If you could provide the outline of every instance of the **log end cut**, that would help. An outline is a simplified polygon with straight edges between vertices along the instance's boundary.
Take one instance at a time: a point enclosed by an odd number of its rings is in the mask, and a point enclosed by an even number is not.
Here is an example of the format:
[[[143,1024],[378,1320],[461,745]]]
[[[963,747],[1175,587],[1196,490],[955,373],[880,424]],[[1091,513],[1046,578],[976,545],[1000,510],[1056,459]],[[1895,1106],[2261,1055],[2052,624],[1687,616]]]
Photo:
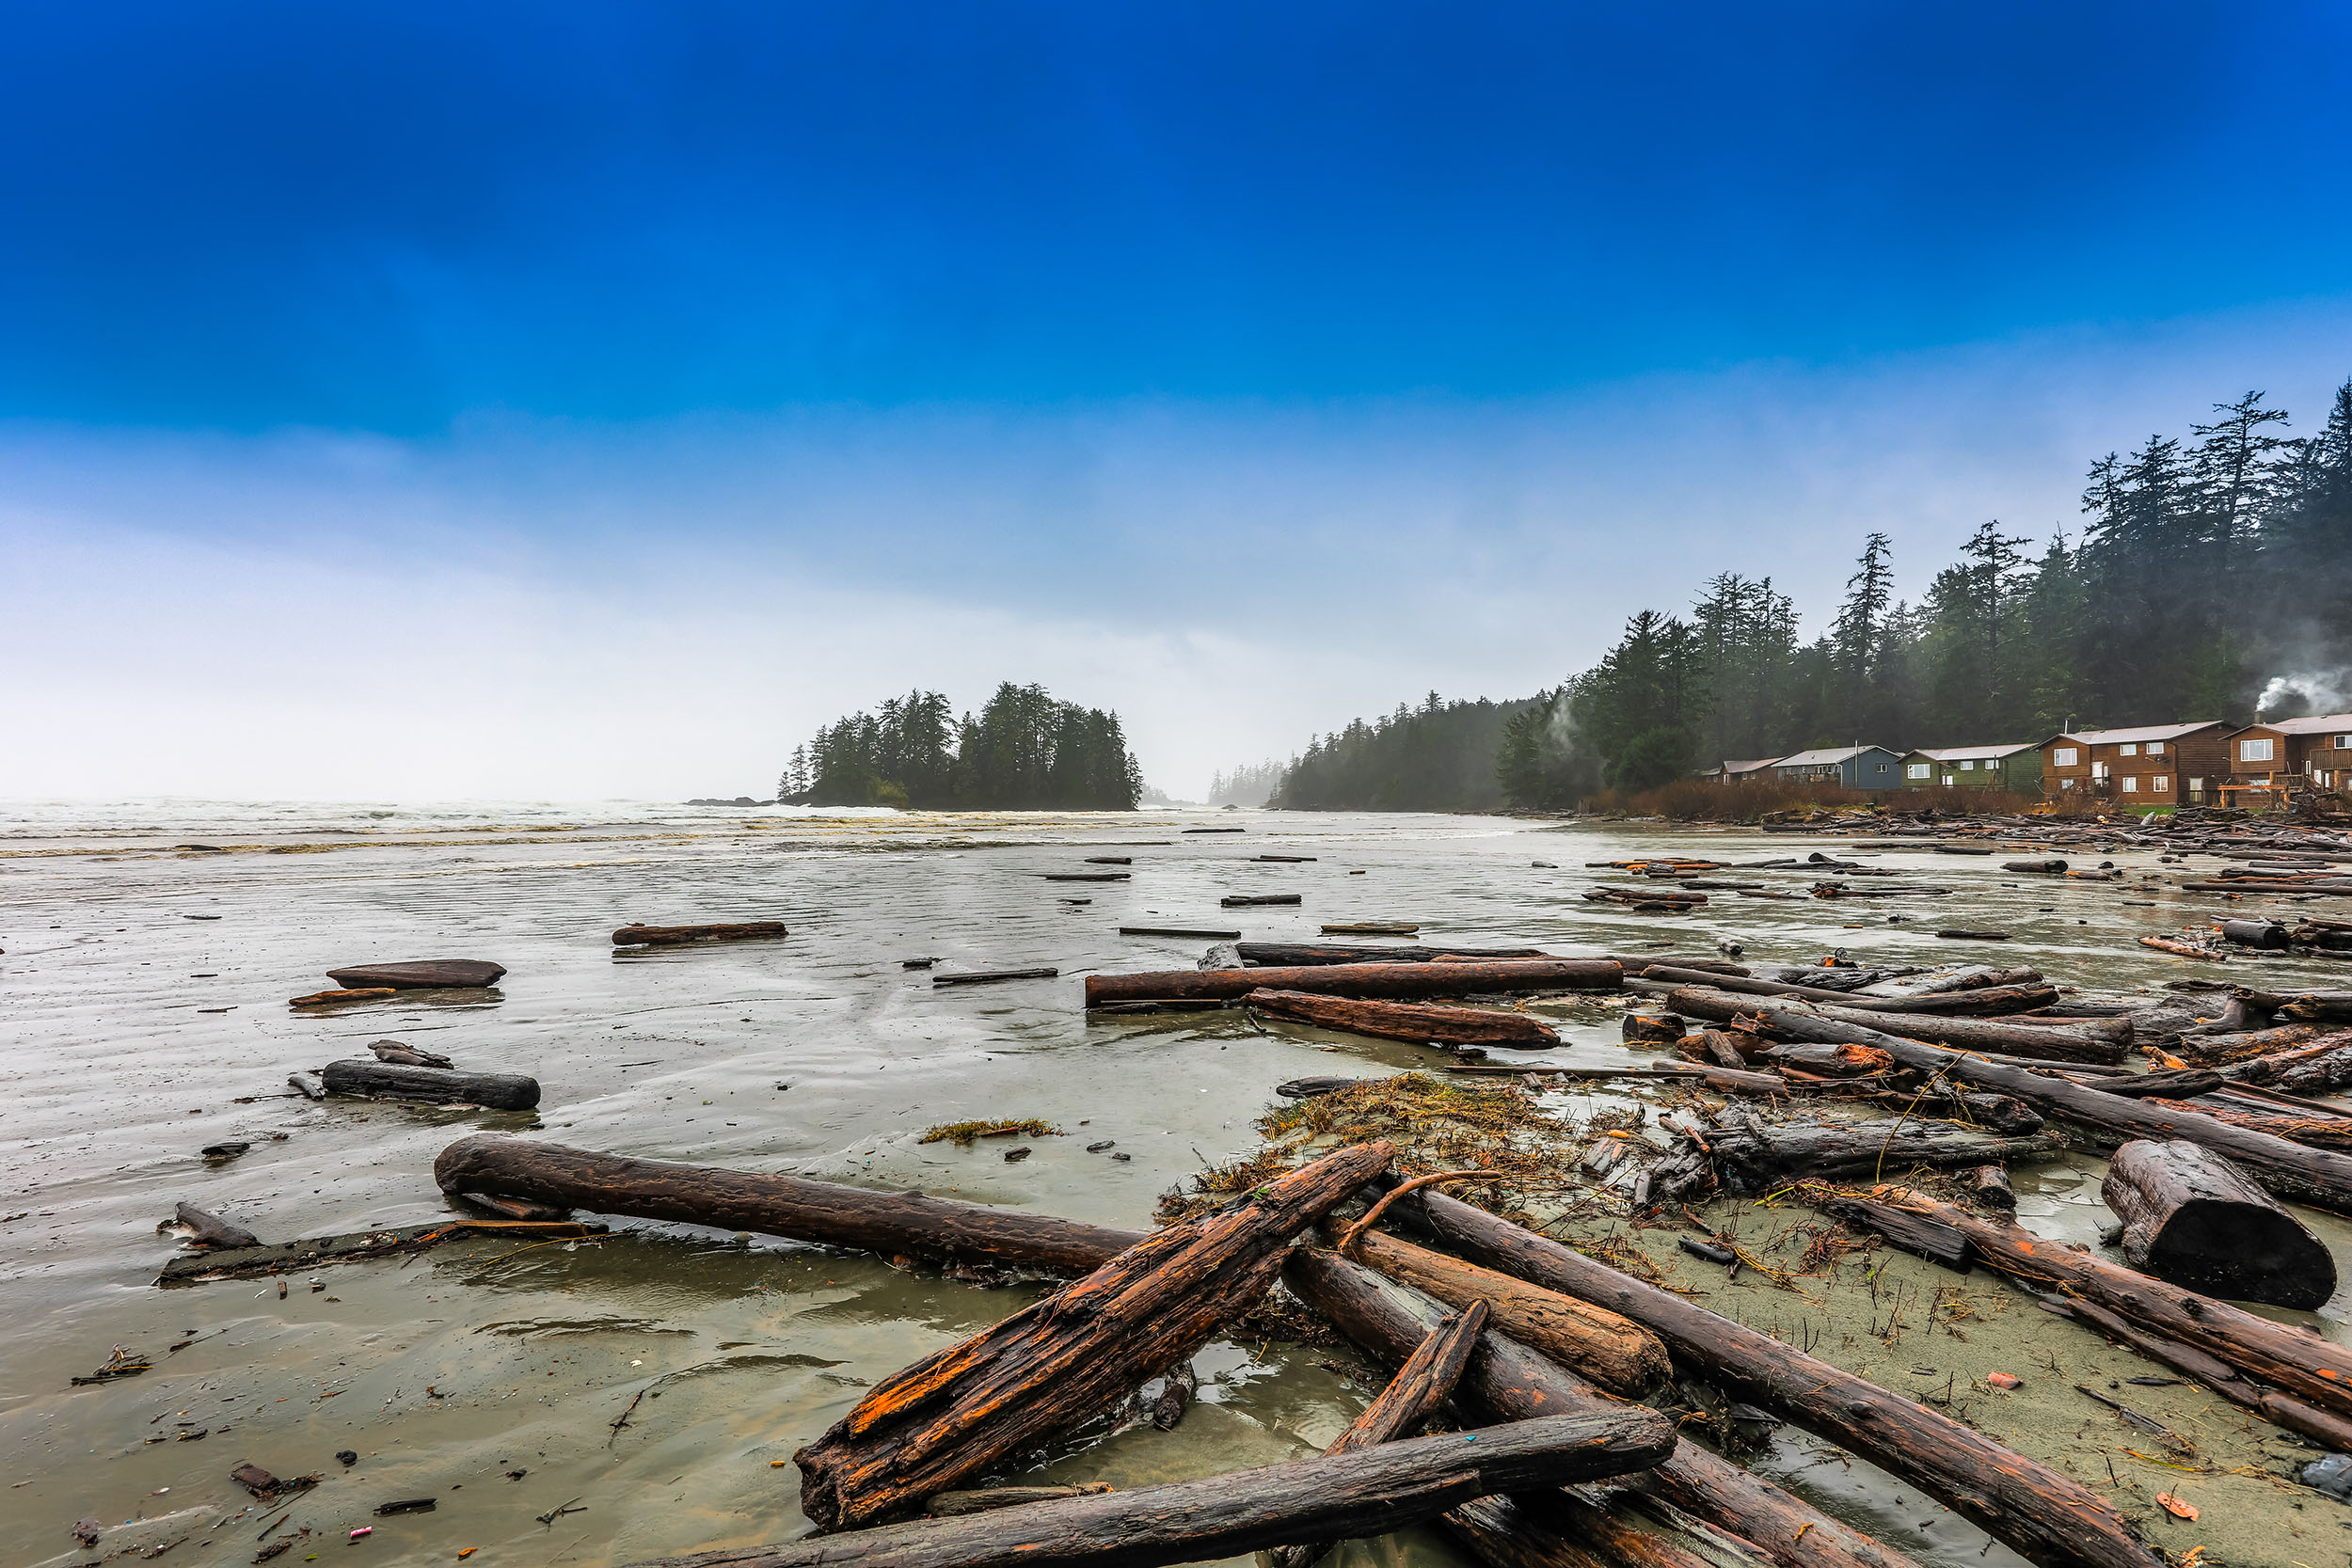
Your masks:
[[[2123,1250],[2133,1266],[2168,1282],[2226,1299],[2252,1301],[2298,1309],[2317,1309],[2334,1295],[2337,1280],[2336,1266],[2327,1245],[2223,1157],[2194,1143],[2141,1139],[2123,1145],[2113,1157],[2102,1192],[2108,1206],[2124,1223]]]

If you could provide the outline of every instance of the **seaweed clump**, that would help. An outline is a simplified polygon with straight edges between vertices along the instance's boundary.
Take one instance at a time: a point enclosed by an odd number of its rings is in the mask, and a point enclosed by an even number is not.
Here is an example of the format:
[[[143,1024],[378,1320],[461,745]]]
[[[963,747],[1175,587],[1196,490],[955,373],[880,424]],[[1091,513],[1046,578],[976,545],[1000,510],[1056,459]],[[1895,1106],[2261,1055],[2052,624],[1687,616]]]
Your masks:
[[[929,1144],[950,1141],[961,1147],[971,1147],[977,1139],[1009,1136],[1062,1136],[1062,1130],[1041,1120],[1030,1118],[1018,1120],[971,1120],[936,1125],[926,1130],[918,1143]]]

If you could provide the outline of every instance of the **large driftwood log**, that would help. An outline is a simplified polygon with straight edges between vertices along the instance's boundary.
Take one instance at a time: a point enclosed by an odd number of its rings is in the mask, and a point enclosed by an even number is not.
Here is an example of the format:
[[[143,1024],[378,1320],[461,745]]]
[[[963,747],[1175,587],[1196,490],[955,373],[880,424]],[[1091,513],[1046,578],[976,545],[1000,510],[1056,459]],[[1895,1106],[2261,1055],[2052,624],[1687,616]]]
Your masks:
[[[1786,980],[1711,975],[1692,968],[1654,962],[1645,967],[1643,977],[1680,984],[1713,985],[1716,989],[1750,994],[1781,996],[1833,1003],[1867,1010],[1907,1014],[1989,1016],[2027,1011],[2058,1001],[2057,989],[2046,985],[2016,985],[1978,988],[1900,997],[1882,997]]]
[[[533,1109],[540,1101],[540,1085],[527,1075],[467,1071],[399,1065],[376,1060],[353,1058],[330,1062],[320,1070],[321,1079],[328,1094],[364,1096],[446,1104],[474,1104],[501,1110],[520,1111]]]
[[[1263,989],[1252,990],[1242,999],[1245,1006],[1328,1028],[1377,1037],[1416,1041],[1503,1046],[1521,1049],[1556,1047],[1560,1040],[1555,1031],[1537,1018],[1519,1012],[1438,1005],[1371,1001]]]
[[[1915,1568],[1910,1558],[1821,1513],[1785,1490],[1686,1440],[1654,1468],[1629,1477],[1629,1484],[1732,1535],[1754,1542],[1781,1568]],[[1443,1315],[1443,1308],[1421,1293],[1383,1281],[1376,1274],[1317,1248],[1295,1247],[1284,1268],[1284,1284],[1357,1344],[1384,1362],[1400,1363]],[[1497,1418],[1517,1419],[1613,1407],[1616,1402],[1557,1364],[1491,1327],[1480,1339],[1456,1395],[1456,1403]]]
[[[2039,1303],[2044,1310],[2074,1320],[2154,1360],[2189,1375],[2225,1398],[2285,1430],[2295,1432],[2335,1452],[2352,1451],[2352,1420],[2247,1378],[2217,1357],[2135,1324],[2106,1307],[2077,1298],[2043,1295]]]
[[[660,1559],[659,1568],[1136,1568],[1236,1557],[1285,1543],[1381,1533],[1434,1516],[1472,1498],[1621,1474],[1652,1465],[1675,1446],[1672,1422],[1652,1411],[1624,1407],[1413,1439],[1193,1481],[938,1519],[927,1519],[787,1544]]]
[[[507,972],[503,965],[483,960],[443,959],[401,961],[345,967],[326,974],[345,989],[478,989],[491,986]]]
[[[1707,1135],[1718,1168],[1734,1181],[1752,1186],[1776,1184],[1792,1177],[1808,1176],[1831,1179],[1892,1176],[1915,1166],[1948,1168],[2058,1154],[2067,1147],[2063,1135],[2053,1132],[2012,1138],[1988,1138],[1952,1125],[1902,1120],[1888,1122],[1766,1123],[1749,1116],[1710,1128]]]
[[[1492,1309],[1494,1328],[1574,1370],[1613,1395],[1640,1399],[1664,1384],[1673,1371],[1665,1348],[1655,1335],[1615,1313],[1375,1230],[1362,1234],[1353,1249],[1355,1256],[1380,1273],[1457,1307],[1483,1301]]]
[[[2132,1266],[2165,1281],[2232,1300],[2249,1300],[2312,1311],[2332,1298],[2338,1277],[2332,1256],[2326,1244],[2219,1155],[2185,1140],[2136,1140],[2122,1145],[2113,1155],[2101,1190],[2107,1207],[2125,1224],[2122,1247]]]
[[[1814,1001],[1803,1010],[1805,1015],[1900,1033],[1906,1037],[1940,1043],[1975,1052],[1997,1052],[2025,1058],[2108,1066],[2122,1061],[2126,1042],[2046,1024],[1913,1014],[1891,1015],[1851,1006],[1850,997],[1835,1002]],[[1667,992],[1669,1002],[1688,992],[1704,997],[1709,1006],[1695,1015],[1720,1022],[1760,1011],[1785,1012],[1788,999],[1732,992],[1724,986],[1705,978],[1696,978]]]
[[[1087,975],[1085,1002],[1089,1007],[1119,1003],[1175,1000],[1233,1000],[1260,989],[1392,999],[1527,990],[1618,990],[1623,974],[1613,960],[1536,959],[1444,963],[1363,963]]]
[[[1709,1549],[1705,1555],[1665,1535],[1637,1528],[1625,1514],[1646,1499],[1617,1495],[1601,1503],[1564,1490],[1480,1498],[1443,1514],[1440,1522],[1493,1568],[1749,1568],[1770,1560],[1756,1544],[1711,1530],[1704,1531]],[[1684,1528],[1697,1534],[1704,1528],[1678,1520]]]
[[[709,941],[781,939],[789,935],[786,923],[771,921],[658,927],[635,923],[612,931],[612,942],[616,946],[676,945]]]
[[[2278,1323],[2223,1301],[2168,1285],[2117,1264],[2035,1235],[2008,1223],[1986,1219],[1915,1193],[1882,1194],[1883,1200],[1954,1227],[1970,1238],[1979,1263],[2031,1283],[2090,1302],[2149,1332],[2192,1347],[2251,1377],[2342,1416],[2352,1415],[2352,1352],[2302,1328]]]
[[[1113,1405],[1137,1384],[1190,1357],[1219,1326],[1253,1305],[1279,1274],[1288,1243],[1387,1165],[1391,1146],[1375,1143],[1343,1149],[1259,1188],[1226,1210],[1161,1230],[1080,1279],[980,1334],[933,1354],[878,1384],[841,1421],[793,1456],[803,1474],[802,1510],[822,1528],[862,1528],[919,1508],[923,1500]]]
[[[2217,1067],[2301,1048],[2332,1034],[2312,1023],[2295,1023],[2259,1029],[2201,1034],[2183,1033],[2161,1039],[2161,1046],[2194,1066]]]
[[[1901,1064],[2013,1096],[2115,1144],[2140,1138],[2184,1138],[2225,1155],[2272,1194],[2352,1214],[2352,1155],[2309,1147],[2170,1104],[2148,1104],[2127,1097],[2104,1093],[2050,1074],[1986,1061],[1827,1017],[1804,1004],[1744,998],[1686,987],[1674,992],[1677,1010],[1704,1017],[1761,1013],[1771,1032],[1801,1038],[1871,1045],[1886,1051]]]
[[[1324,1451],[1328,1456],[1350,1452],[1410,1435],[1451,1398],[1489,1316],[1485,1302],[1473,1303],[1434,1329],[1379,1394]],[[1272,1556],[1277,1568],[1309,1568],[1338,1543],[1329,1539],[1279,1547]]]
[[[938,1261],[986,1261],[1070,1273],[1087,1273],[1144,1240],[1142,1232],[1093,1226],[1049,1215],[885,1190],[600,1153],[516,1137],[476,1134],[452,1143],[435,1161],[435,1180],[445,1193],[477,1192],[522,1197],[568,1209],[749,1231],[890,1255],[905,1254]]]
[[[1236,948],[1243,964],[1253,967],[1288,967],[1379,962],[1428,962],[1444,956],[1484,959],[1537,959],[1556,957],[1540,949],[1529,947],[1487,948],[1404,944],[1332,943],[1287,943],[1241,942]]]
[[[1797,1351],[1787,1344],[1618,1272],[1536,1233],[1455,1200],[1424,1190],[1398,1207],[1418,1214],[1448,1243],[1486,1264],[1619,1312],[1660,1334],[1683,1370],[1853,1450],[1935,1497],[2038,1564],[2099,1564],[2106,1568],[2156,1568],[2161,1561],[2108,1503],[2082,1485],[2026,1458],[1943,1414]]]

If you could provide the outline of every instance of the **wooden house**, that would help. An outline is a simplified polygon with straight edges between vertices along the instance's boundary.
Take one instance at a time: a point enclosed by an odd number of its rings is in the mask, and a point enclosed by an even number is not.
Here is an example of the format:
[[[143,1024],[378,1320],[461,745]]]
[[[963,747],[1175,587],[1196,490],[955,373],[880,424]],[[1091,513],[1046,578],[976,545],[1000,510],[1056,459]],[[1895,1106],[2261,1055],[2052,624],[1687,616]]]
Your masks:
[[[2085,789],[2134,808],[2208,803],[2230,774],[2228,738],[2231,727],[2219,721],[2195,721],[2125,729],[2084,730],[2054,736],[2040,745],[2044,793],[2054,796]]]
[[[1781,781],[1839,784],[1856,789],[1890,789],[1899,787],[1900,756],[1888,749],[1871,744],[1852,747],[1811,750],[1782,758],[1771,765],[1773,776]]]
[[[2288,780],[2302,777],[2320,789],[2337,791],[2352,788],[2352,714],[2337,714],[2275,721],[2248,726],[2227,736],[2229,784],[2233,796],[2247,795],[2249,804],[2285,797]]]
[[[1949,787],[1998,789],[2028,797],[2042,794],[2043,750],[2031,742],[2010,745],[1915,750],[1902,760],[1901,783],[1904,787]]]
[[[1780,758],[1765,758],[1746,760],[1724,760],[1714,769],[1707,770],[1699,776],[1709,782],[1726,784],[1772,778],[1771,769]]]

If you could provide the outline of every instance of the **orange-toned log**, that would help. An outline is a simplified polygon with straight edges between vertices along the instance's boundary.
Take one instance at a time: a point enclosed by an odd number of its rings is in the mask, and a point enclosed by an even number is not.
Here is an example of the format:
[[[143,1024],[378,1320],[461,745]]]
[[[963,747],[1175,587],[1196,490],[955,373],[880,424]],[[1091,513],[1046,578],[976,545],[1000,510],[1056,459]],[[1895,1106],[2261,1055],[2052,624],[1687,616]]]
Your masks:
[[[1377,1037],[1424,1042],[1508,1046],[1520,1049],[1549,1048],[1560,1043],[1556,1032],[1537,1018],[1513,1011],[1426,1004],[1363,1000],[1297,991],[1260,989],[1244,996],[1244,1005],[1257,1010],[1333,1029]]]

